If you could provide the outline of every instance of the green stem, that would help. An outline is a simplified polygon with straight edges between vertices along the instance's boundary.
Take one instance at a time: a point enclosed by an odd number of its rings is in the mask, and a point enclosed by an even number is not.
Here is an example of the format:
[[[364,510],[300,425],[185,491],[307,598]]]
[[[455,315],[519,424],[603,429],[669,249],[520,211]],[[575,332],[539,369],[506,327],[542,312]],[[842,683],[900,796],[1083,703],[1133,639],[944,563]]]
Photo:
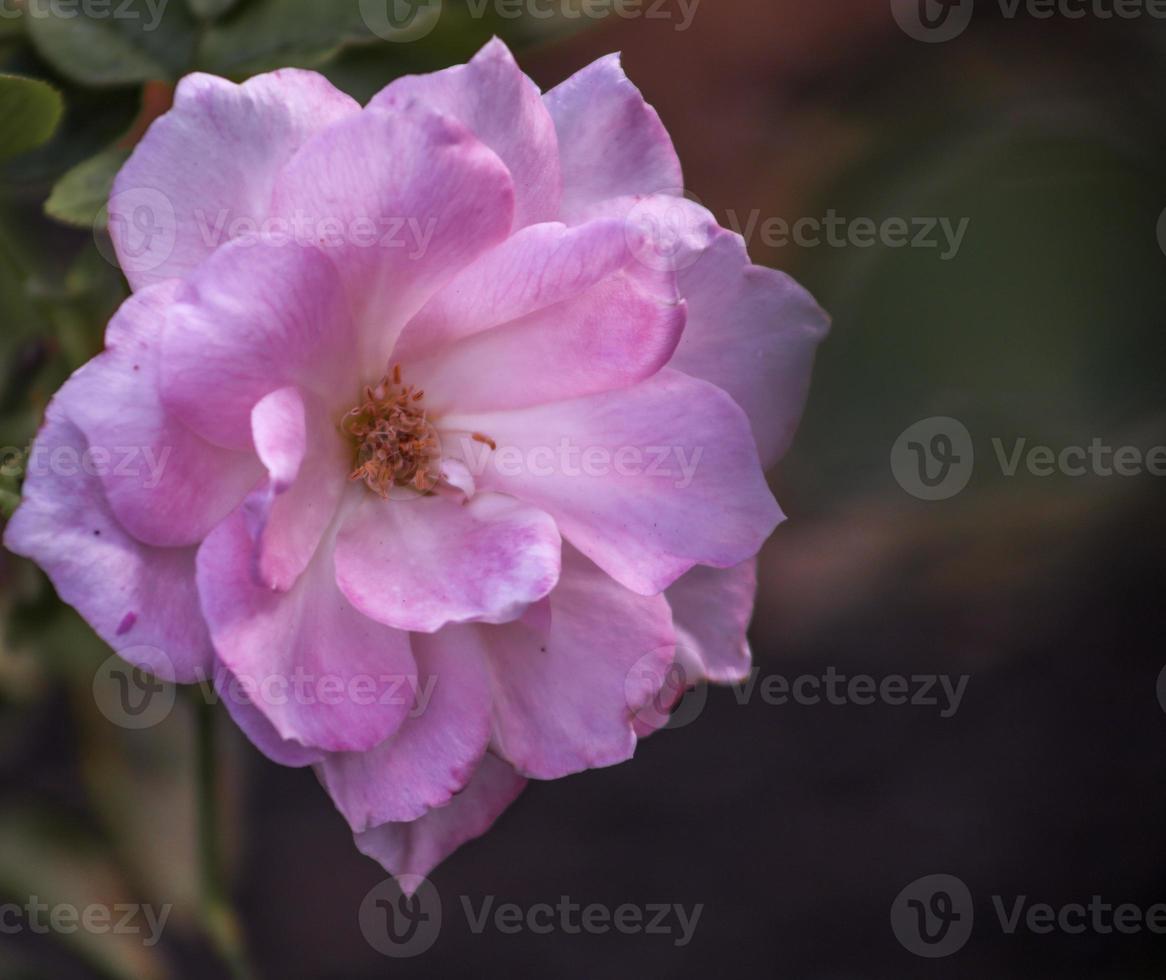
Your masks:
[[[221,848],[218,782],[216,720],[213,706],[203,699],[197,699],[198,750],[197,754],[200,864],[203,924],[215,948],[228,967],[233,980],[256,980],[246,952],[243,934],[224,879],[224,862]]]

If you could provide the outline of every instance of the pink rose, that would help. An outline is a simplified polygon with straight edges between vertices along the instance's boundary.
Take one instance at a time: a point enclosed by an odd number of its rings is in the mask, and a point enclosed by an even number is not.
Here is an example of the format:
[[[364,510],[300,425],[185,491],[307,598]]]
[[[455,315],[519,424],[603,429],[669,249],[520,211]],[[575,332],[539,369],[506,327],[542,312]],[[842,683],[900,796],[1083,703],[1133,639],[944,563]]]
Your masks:
[[[286,69],[238,84],[200,74],[183,80],[173,109],[153,125],[117,179],[109,209],[115,245],[134,292],[109,325],[105,352],[78,372],[53,399],[5,545],[42,565],[63,597],[126,659],[180,683],[213,678],[237,724],[275,762],[314,767],[366,852],[395,874],[425,874],[463,842],[484,832],[531,778],[549,779],[630,759],[638,738],[663,724],[665,674],[677,661],[687,680],[729,681],[746,675],[757,551],[783,518],[762,475],[790,445],[827,317],[788,277],[750,264],[743,241],[680,195],[681,169],[665,128],[611,56],[597,62],[543,96],[497,40],[464,66],[394,82],[363,109],[317,74]]]

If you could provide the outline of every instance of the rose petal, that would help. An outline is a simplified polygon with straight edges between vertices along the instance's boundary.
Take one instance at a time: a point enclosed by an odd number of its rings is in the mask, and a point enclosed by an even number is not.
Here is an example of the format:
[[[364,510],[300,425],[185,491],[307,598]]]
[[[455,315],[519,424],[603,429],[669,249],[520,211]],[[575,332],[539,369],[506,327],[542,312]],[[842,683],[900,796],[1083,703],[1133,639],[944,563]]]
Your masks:
[[[160,329],[175,298],[179,284],[170,282],[147,288],[130,297],[117,312],[107,331],[107,350],[79,371],[60,397],[70,418],[85,434],[111,508],[124,528],[143,542],[160,547],[195,545],[234,508],[262,477],[262,470],[250,455],[217,448],[194,434],[163,405],[160,395]]]
[[[450,623],[475,622],[506,623],[521,616],[527,606],[547,596],[559,577],[561,542],[553,520],[541,511],[496,494],[479,494],[466,504],[441,496],[386,501],[366,492],[356,510],[348,516],[336,542],[337,585],[355,607],[375,620],[398,629],[431,633]]]
[[[465,843],[484,834],[504,811],[520,794],[527,782],[507,764],[487,752],[466,788],[446,806],[432,810],[416,821],[405,823],[389,823],[357,835],[356,844],[361,852],[377,861],[391,874],[424,876]]]
[[[765,483],[747,418],[727,394],[709,384],[667,369],[631,388],[514,411],[446,417],[443,426],[490,436],[498,450],[476,443],[467,460],[479,488],[506,492],[553,515],[565,538],[623,585],[646,596],[661,592],[697,563],[729,568],[755,555],[783,517]]]
[[[426,75],[412,75],[395,80],[370,102],[372,108],[395,109],[415,100],[457,120],[496,154],[509,169],[516,192],[514,226],[518,229],[537,222],[554,220],[559,212],[562,182],[559,170],[558,144],[554,124],[536,85],[522,73],[506,45],[495,37],[468,63]]]
[[[297,384],[339,415],[359,396],[354,327],[337,271],[321,251],[267,237],[238,240],[218,250],[183,286],[170,312],[162,345],[162,387],[165,404],[201,436],[221,446],[251,450],[251,413],[257,403],[275,390]]]
[[[615,196],[680,192],[684,182],[681,167],[670,138],[655,110],[645,103],[640,92],[625,76],[618,53],[599,59],[546,94],[545,101],[558,133],[563,184],[562,219],[571,225],[587,218],[591,207]]]
[[[697,669],[689,679],[692,683],[699,677],[717,683],[734,683],[748,678],[751,667],[751,654],[746,633],[753,614],[757,585],[757,559],[752,559],[732,568],[723,570],[697,566],[679,579],[666,592],[682,647]]]
[[[365,382],[379,381],[401,328],[435,292],[467,264],[504,239],[512,228],[515,191],[508,171],[500,159],[461,124],[416,102],[397,110],[372,109],[336,125],[309,141],[281,174],[273,196],[273,212],[313,232],[313,241],[327,252],[342,274],[362,328],[360,360],[370,373]]]
[[[239,511],[210,535],[198,553],[198,583],[204,612],[218,656],[226,668],[253,693],[253,705],[270,721],[281,739],[329,751],[365,751],[381,743],[398,729],[412,707],[417,674],[407,634],[377,624],[354,609],[335,586],[331,549],[320,548],[311,564],[288,593],[277,593],[253,580],[253,544]]]
[[[272,190],[278,172],[309,137],[337,121],[360,112],[359,105],[315,72],[286,69],[248,79],[240,85],[201,72],[186,76],[178,85],[173,109],[153,124],[115,180],[109,207],[110,232],[123,269],[135,290],[168,278],[185,278],[217,248],[239,234],[258,232],[268,217]]]
[[[453,625],[433,635],[418,634],[412,638],[420,682],[417,708],[390,739],[368,752],[327,755],[319,769],[322,782],[356,833],[393,821],[413,821],[432,808],[445,805],[466,787],[488,746],[491,730],[491,692],[484,662],[484,650],[475,627]]]
[[[89,446],[80,430],[68,419],[64,406],[69,403],[69,385],[48,408],[47,419],[33,449],[23,489],[23,502],[7,526],[3,545],[14,553],[34,560],[48,573],[62,601],[74,607],[102,638],[130,662],[167,680],[188,683],[212,676],[213,652],[201,613],[195,583],[195,552],[193,548],[165,549],[144,546],[124,531],[104,499],[101,482],[81,465]]]
[[[521,773],[532,778],[553,779],[591,768],[613,765],[631,758],[637,743],[631,719],[657,692],[639,682],[645,677],[661,677],[673,659],[675,644],[671,612],[662,596],[643,597],[625,588],[570,548],[565,552],[563,576],[550,598],[551,624],[547,634],[520,623],[482,631],[494,680],[495,739],[499,752]]]

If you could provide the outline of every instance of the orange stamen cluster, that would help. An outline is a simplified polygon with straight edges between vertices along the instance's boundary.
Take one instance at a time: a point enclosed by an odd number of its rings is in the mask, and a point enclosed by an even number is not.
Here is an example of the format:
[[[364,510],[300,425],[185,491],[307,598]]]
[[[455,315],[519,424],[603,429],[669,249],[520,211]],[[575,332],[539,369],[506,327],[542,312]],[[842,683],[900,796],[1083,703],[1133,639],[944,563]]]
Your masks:
[[[356,446],[355,464],[349,479],[355,482],[363,480],[372,491],[385,499],[395,487],[409,488],[427,494],[437,485],[440,453],[436,434],[421,404],[425,392],[401,383],[401,368],[398,364],[378,385],[365,387],[363,403],[347,413],[341,423],[342,430],[352,438]]]

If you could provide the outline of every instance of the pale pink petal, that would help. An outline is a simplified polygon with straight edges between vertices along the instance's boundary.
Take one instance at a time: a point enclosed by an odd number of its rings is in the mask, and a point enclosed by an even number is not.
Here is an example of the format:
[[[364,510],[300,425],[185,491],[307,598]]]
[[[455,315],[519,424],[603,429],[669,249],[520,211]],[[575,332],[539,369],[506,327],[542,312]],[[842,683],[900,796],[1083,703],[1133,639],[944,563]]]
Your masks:
[[[296,385],[317,397],[339,417],[359,398],[358,365],[355,355],[355,331],[338,273],[325,255],[315,248],[278,242],[270,238],[240,239],[218,250],[182,288],[168,318],[162,345],[162,391],[166,405],[203,437],[225,447],[252,449],[251,412],[259,401],[279,388]]]
[[[748,414],[759,448],[763,468],[773,466],[788,449],[801,417],[808,392],[815,351],[829,330],[829,318],[806,291],[784,273],[750,264],[742,238],[730,232],[720,230],[707,252],[679,272],[680,288],[689,305],[688,324],[671,366],[709,381],[728,392]]]
[[[671,358],[685,328],[685,306],[674,299],[664,301],[645,289],[639,278],[620,272],[575,298],[533,313],[519,321],[475,334],[438,352],[429,360],[412,365],[410,376],[426,391],[426,406],[436,415],[452,410],[460,414],[517,408],[570,399],[630,386],[657,373]],[[505,366],[501,373],[492,366]]]
[[[450,623],[471,622],[504,623],[520,617],[527,606],[546,597],[559,578],[561,541],[553,520],[537,509],[497,494],[479,494],[466,503],[440,496],[385,500],[364,491],[358,508],[347,516],[336,543],[337,584],[355,607],[371,618],[398,629],[431,633]]]
[[[107,350],[79,371],[62,396],[69,418],[84,432],[110,506],[123,527],[141,541],[161,547],[188,546],[196,544],[242,501],[263,475],[252,455],[219,448],[196,436],[163,405],[160,392],[160,329],[174,300],[179,284],[169,282],[145,289],[130,297],[116,314],[106,333]]]
[[[670,609],[662,596],[643,597],[623,587],[589,561],[570,549],[565,552],[563,575],[550,600],[551,625],[546,634],[521,623],[482,631],[494,677],[495,742],[500,753],[528,778],[555,779],[578,771],[625,762],[634,752],[636,741],[632,718],[657,692],[655,687],[641,683],[645,677],[662,677],[673,658],[675,642]]]
[[[269,471],[266,483],[248,497],[244,507],[249,532],[256,543],[255,559],[257,578],[273,589],[287,591],[308,566],[326,530],[333,523],[346,485],[352,452],[333,421],[322,411],[317,399],[307,398],[299,388],[289,387],[273,392],[258,403],[252,413],[252,430],[257,452]]]
[[[467,785],[487,748],[491,732],[491,693],[484,661],[485,652],[475,626],[450,626],[433,635],[416,634],[412,639],[420,684],[416,709],[390,739],[366,753],[328,754],[318,770],[323,783],[356,833],[393,821],[412,821],[424,816],[429,809],[445,805]]]
[[[572,229],[558,223],[534,225],[521,230],[477,259],[435,295],[405,327],[393,357],[406,362],[423,357],[457,340],[568,300],[610,277],[631,262],[632,254],[626,222],[621,218],[596,220]]]
[[[276,764],[296,768],[303,768],[320,762],[326,755],[321,750],[304,746],[298,742],[281,738],[273,725],[259,708],[255,706],[251,693],[220,662],[215,669],[215,693],[225,706],[230,717],[253,745],[264,755]]]
[[[86,472],[85,455],[88,445],[81,431],[69,420],[63,407],[69,402],[69,384],[49,407],[46,422],[30,456],[21,505],[7,526],[3,545],[14,553],[34,560],[48,573],[62,601],[74,607],[106,643],[132,663],[167,680],[188,683],[212,676],[213,652],[200,610],[195,581],[195,549],[163,549],[144,546],[124,531],[106,503],[99,478]]]
[[[469,63],[426,75],[412,75],[397,79],[372,100],[370,107],[394,109],[415,100],[457,120],[500,157],[511,173],[516,193],[515,228],[558,217],[562,183],[559,170],[559,155],[555,126],[535,84],[522,73],[504,42],[496,38],[483,47]]]
[[[753,614],[757,585],[757,559],[752,559],[732,568],[723,570],[699,566],[684,575],[667,590],[666,597],[671,607],[679,638],[679,645],[695,667],[689,682],[702,678],[717,683],[732,683],[747,679],[751,668],[751,654],[746,633]]]
[[[370,109],[352,119],[339,123],[307,143],[281,174],[273,198],[274,212],[313,232],[313,241],[330,256],[342,274],[363,329],[360,358],[370,373],[365,382],[378,381],[402,327],[438,289],[483,252],[502,241],[512,229],[515,193],[508,170],[495,154],[456,121],[415,103],[396,110]]]
[[[640,92],[625,76],[618,54],[599,59],[546,94],[545,101],[558,133],[563,184],[562,219],[571,225],[587,218],[593,206],[610,198],[638,194],[679,193],[684,183],[681,168],[670,138],[655,110],[645,103]]]
[[[377,624],[356,611],[335,586],[331,549],[321,547],[310,566],[286,594],[256,583],[252,574],[254,545],[239,511],[209,536],[198,554],[198,580],[203,609],[216,650],[225,667],[254,694],[253,703],[272,724],[280,738],[327,751],[367,751],[396,732],[412,707],[417,673],[406,634]]]
[[[445,418],[442,425],[489,436],[498,449],[474,442],[461,444],[479,489],[499,489],[552,514],[565,538],[626,587],[649,596],[662,591],[697,563],[730,568],[755,555],[783,517],[764,480],[747,418],[727,394],[709,384],[666,369],[645,382],[618,391],[514,411]]]
[[[186,277],[216,249],[235,236],[260,231],[270,212],[271,193],[277,173],[303,143],[316,132],[361,110],[356,102],[333,87],[323,76],[312,72],[287,69],[251,78],[240,85],[199,72],[185,77],[178,85],[173,109],[153,124],[115,180],[109,208],[111,233],[123,269],[134,289],[166,279]]]
[[[487,753],[466,788],[446,806],[431,810],[418,820],[406,823],[389,823],[357,835],[356,844],[361,852],[377,861],[391,874],[424,876],[465,843],[486,833],[504,811],[520,794],[526,782],[510,765]]]

